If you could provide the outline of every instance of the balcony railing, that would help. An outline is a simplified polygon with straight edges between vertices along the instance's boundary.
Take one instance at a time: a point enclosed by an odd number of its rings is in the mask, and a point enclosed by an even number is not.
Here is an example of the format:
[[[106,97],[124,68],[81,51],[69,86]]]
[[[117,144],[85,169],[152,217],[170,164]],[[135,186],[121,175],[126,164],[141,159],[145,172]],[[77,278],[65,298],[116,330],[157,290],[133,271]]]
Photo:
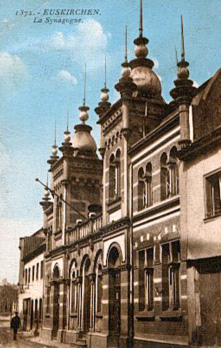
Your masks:
[[[77,224],[73,229],[69,231],[69,236],[68,241],[69,239],[69,244],[73,243],[79,240],[83,239],[88,236],[92,234],[97,232],[102,226],[102,216],[100,215],[93,218],[90,218],[88,221]]]

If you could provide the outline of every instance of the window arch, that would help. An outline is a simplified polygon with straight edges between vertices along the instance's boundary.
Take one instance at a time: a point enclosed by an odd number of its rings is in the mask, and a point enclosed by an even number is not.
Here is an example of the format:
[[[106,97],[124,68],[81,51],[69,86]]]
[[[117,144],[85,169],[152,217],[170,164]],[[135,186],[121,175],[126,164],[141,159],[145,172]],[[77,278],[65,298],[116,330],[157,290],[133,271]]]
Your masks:
[[[77,313],[78,294],[77,287],[78,287],[77,282],[77,272],[75,268],[71,273],[71,297],[70,301],[71,309],[71,313]]]
[[[145,179],[145,183],[146,199],[145,206],[148,207],[152,205],[152,164],[149,162],[146,167]]]
[[[115,162],[115,192],[115,197],[119,197],[120,196],[121,186],[121,166],[120,162],[121,154],[120,150],[118,149],[116,153]]]
[[[146,197],[145,194],[145,189],[144,176],[144,172],[143,168],[140,168],[138,171],[138,210],[142,210],[145,206]]]
[[[62,201],[63,197],[61,193],[60,197],[57,197],[56,212],[56,228],[57,230],[61,229],[62,225]]]
[[[161,200],[164,200],[168,198],[170,193],[170,177],[168,168],[167,163],[167,154],[165,153],[163,153],[161,157],[160,164],[160,170],[161,188]]]
[[[115,199],[119,197],[120,197],[121,189],[121,166],[120,162],[121,156],[121,152],[118,148],[115,157],[113,153],[110,157],[109,168],[109,198],[111,199]]]
[[[150,162],[146,165],[146,171],[144,172],[143,168],[140,168],[138,172],[138,210],[141,210],[152,205],[153,200],[152,199],[152,166]]]
[[[179,194],[179,173],[177,159],[177,151],[176,147],[173,147],[170,152],[168,163],[167,162],[168,166],[170,175],[170,196],[173,196]]]

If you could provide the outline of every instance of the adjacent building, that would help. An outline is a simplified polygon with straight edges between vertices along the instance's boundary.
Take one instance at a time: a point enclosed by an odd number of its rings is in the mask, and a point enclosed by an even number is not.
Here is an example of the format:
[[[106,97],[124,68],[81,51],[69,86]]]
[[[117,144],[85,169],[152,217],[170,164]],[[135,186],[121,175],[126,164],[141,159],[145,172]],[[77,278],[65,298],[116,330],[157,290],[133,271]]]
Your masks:
[[[191,344],[198,346],[214,344],[220,341],[219,331],[220,261],[221,252],[219,244],[220,218],[220,123],[221,119],[220,102],[220,70],[197,90],[189,78],[188,63],[185,59],[184,39],[182,34],[182,54],[177,66],[177,78],[171,91],[172,102],[168,104],[163,100],[160,80],[153,69],[154,63],[148,57],[148,39],[143,36],[142,7],[141,3],[139,36],[135,41],[135,58],[129,62],[126,55],[121,78],[115,87],[121,97],[116,103],[110,104],[106,82],[102,91],[101,100],[95,110],[101,130],[100,149],[101,159],[97,154],[97,146],[91,134],[91,127],[85,123],[89,116],[85,98],[80,109],[80,123],[74,127],[75,133],[71,139],[69,128],[65,132],[59,158],[56,143],[49,160],[51,177],[50,190],[47,183],[42,203],[44,220],[42,230],[32,237],[34,249],[26,251],[27,238],[21,240],[20,287],[25,292],[19,295],[26,328],[32,328],[33,317],[42,319],[41,335],[46,338],[90,348],[121,347],[187,347]],[[43,278],[36,279],[37,265],[41,268],[41,261],[43,265]],[[215,310],[213,315],[210,305],[214,301]],[[207,297],[207,290],[211,292]]]

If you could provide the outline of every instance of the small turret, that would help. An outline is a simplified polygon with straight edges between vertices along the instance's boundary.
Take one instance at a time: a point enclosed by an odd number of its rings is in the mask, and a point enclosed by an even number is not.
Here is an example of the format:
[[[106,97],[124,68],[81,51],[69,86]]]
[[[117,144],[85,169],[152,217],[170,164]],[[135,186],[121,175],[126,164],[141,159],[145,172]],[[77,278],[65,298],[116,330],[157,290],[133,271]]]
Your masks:
[[[50,159],[46,162],[52,166],[59,158],[60,157],[56,154],[58,154],[56,140],[56,120],[55,122],[55,130],[54,145],[52,147],[52,156],[51,154]]]
[[[181,133],[181,138],[179,142],[182,149],[190,144],[189,117],[189,105],[191,104],[192,98],[197,94],[197,89],[193,85],[193,81],[189,79],[189,72],[188,68],[189,64],[185,59],[184,35],[183,30],[183,18],[181,15],[181,61],[177,63],[177,78],[174,82],[175,86],[176,87],[171,90],[170,94],[179,108],[180,119]]]
[[[111,103],[107,101],[109,100],[109,98],[108,91],[109,93],[109,89],[107,87],[107,81],[106,72],[107,68],[106,59],[106,55],[105,57],[105,75],[104,84],[104,88],[101,89],[101,101],[97,104],[99,105],[95,108],[95,112],[101,117],[104,112],[110,107]]]

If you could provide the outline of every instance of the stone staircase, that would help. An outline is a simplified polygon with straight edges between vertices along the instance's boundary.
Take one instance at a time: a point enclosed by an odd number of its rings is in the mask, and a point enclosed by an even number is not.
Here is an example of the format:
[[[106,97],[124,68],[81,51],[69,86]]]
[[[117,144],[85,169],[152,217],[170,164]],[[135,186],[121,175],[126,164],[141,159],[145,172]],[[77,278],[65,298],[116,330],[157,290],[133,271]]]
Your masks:
[[[70,346],[70,347],[75,348],[87,348],[87,344],[86,339],[85,337],[80,337],[82,338],[78,338],[78,339],[75,343],[71,343]]]

